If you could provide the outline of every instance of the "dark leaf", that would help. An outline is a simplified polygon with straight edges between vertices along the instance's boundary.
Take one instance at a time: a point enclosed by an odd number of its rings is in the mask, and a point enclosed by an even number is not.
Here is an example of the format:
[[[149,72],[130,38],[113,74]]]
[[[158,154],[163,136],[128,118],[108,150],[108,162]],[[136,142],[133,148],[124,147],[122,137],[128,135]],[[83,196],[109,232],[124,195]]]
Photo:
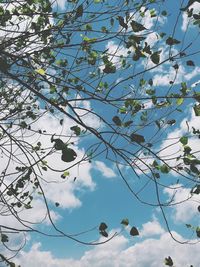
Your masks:
[[[200,237],[200,227],[197,227],[196,230],[196,234],[199,239]]]
[[[171,257],[170,256],[167,258],[165,258],[165,265],[172,266],[173,266],[173,261]]]
[[[144,136],[132,133],[130,137],[132,142],[142,143],[146,141],[145,140]]]
[[[199,20],[200,18],[200,14],[193,14],[193,18]]]
[[[166,40],[166,44],[171,46],[174,45],[178,44],[181,42],[171,37],[170,37]]]
[[[73,126],[69,128],[73,131],[74,131],[75,135],[79,136],[81,134],[81,130],[80,127],[76,126]]]
[[[76,19],[82,16],[83,14],[83,5],[82,3],[80,6],[79,5],[76,11],[75,18]]]
[[[53,141],[55,142],[54,147],[56,150],[62,150],[63,149],[65,145],[63,141],[60,139],[54,139]]]
[[[133,236],[138,236],[139,234],[139,233],[136,227],[132,227],[130,231],[130,235]]]
[[[130,121],[128,121],[124,123],[124,127],[126,127],[130,126],[133,122],[131,119]]]
[[[116,71],[116,67],[111,63],[107,64],[106,63],[104,70],[103,68],[103,72],[108,74],[111,73],[115,73]]]
[[[161,51],[156,51],[158,52],[154,52],[151,56],[152,57],[150,57],[153,63],[155,64],[159,64],[160,60],[160,55]]]
[[[5,234],[1,234],[1,242],[6,243],[4,242],[9,242],[9,239],[7,235]]]
[[[75,160],[77,156],[76,152],[72,149],[71,149],[66,146],[64,146],[66,147],[62,149],[62,155],[61,159],[65,162],[70,162]]]
[[[186,62],[187,66],[193,66],[191,67],[195,66],[194,62],[191,60],[189,60]]]
[[[172,125],[174,125],[176,122],[176,120],[174,119],[170,120],[169,121],[168,119],[167,124]]]
[[[105,231],[100,231],[100,234],[105,237],[108,237],[108,233],[104,230]]]
[[[139,32],[147,29],[141,24],[133,20],[132,19],[131,23],[130,23],[132,28],[134,32]]]
[[[124,22],[124,18],[121,16],[118,17],[118,18],[120,26],[123,28],[125,28],[127,30],[128,29],[128,25]]]
[[[103,222],[102,222],[99,227],[99,231],[104,231],[109,227]]]
[[[114,116],[112,119],[114,123],[118,126],[121,126],[122,124],[121,120],[118,116]]]
[[[58,207],[60,204],[57,202],[55,202],[55,206]]]

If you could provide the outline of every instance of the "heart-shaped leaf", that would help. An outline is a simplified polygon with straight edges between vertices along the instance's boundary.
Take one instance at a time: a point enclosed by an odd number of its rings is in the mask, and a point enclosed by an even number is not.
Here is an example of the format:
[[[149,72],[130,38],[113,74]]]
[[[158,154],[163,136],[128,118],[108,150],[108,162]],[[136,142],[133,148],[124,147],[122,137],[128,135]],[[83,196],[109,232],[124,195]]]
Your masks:
[[[136,227],[132,227],[130,231],[130,235],[133,236],[138,236],[139,234],[139,233]]]

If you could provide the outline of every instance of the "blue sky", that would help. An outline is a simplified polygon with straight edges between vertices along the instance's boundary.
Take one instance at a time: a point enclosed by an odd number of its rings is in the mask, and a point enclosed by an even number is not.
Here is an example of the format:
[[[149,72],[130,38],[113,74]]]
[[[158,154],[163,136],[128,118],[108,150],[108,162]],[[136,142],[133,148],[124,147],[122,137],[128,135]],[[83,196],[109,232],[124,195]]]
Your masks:
[[[96,229],[78,237],[82,240],[91,241],[103,241],[107,240],[98,234],[98,227],[101,222],[105,222],[108,226],[109,237],[115,232],[119,232],[123,229],[122,233],[106,244],[98,246],[86,246],[65,238],[52,238],[33,233],[27,236],[27,245],[19,254],[15,261],[23,266],[78,267],[110,267],[149,267],[164,266],[163,262],[165,257],[172,256],[176,267],[193,265],[197,267],[200,262],[199,251],[200,247],[198,243],[194,245],[181,245],[172,240],[169,234],[161,212],[159,208],[142,204],[133,196],[121,178],[116,166],[112,161],[106,160],[105,153],[91,161],[71,168],[69,177],[60,183],[53,181],[60,181],[60,176],[49,170],[43,176],[49,183],[44,182],[43,187],[50,205],[51,214],[58,227],[68,233],[77,233],[96,226]],[[164,128],[162,136],[153,137],[158,151],[164,147],[170,146],[160,154],[164,157],[175,153],[176,157],[180,154],[180,143],[172,145],[173,138],[179,138],[188,132],[187,124],[198,128],[199,118],[194,115],[191,102],[187,101],[179,107],[184,111],[169,115],[168,119],[176,119],[177,123],[169,128]],[[182,242],[188,239],[193,243],[197,242],[195,234],[186,228],[185,224],[199,225],[199,215],[197,209],[200,199],[198,195],[190,200],[179,205],[165,208],[165,213],[174,237]],[[148,35],[148,42],[157,50],[161,49],[161,60],[165,59],[169,49],[162,40],[158,38],[158,33],[166,31],[170,36],[172,32],[179,9],[181,1],[175,1],[169,0],[159,6],[161,10],[168,10],[168,16],[159,16],[156,28],[154,28],[155,20],[150,17],[148,12],[143,21],[147,29],[152,29],[152,33]],[[143,76],[128,81],[123,85],[133,89],[133,97],[141,78],[153,79],[154,86],[159,95],[163,95],[169,88],[169,80],[174,79],[175,73],[171,63],[167,63],[152,70]],[[161,181],[166,185],[171,184],[177,189],[159,187],[161,198],[166,201],[172,198],[176,203],[185,199],[190,195],[190,184],[174,172],[161,177]],[[199,92],[198,86],[194,87],[200,80],[200,58],[198,53],[188,59],[194,60],[195,66],[191,68],[186,65],[187,58],[177,61],[181,63],[172,89],[176,92],[180,87],[181,82],[187,82],[188,86]],[[175,32],[175,38],[179,40],[185,40],[185,46],[194,40],[193,46],[189,49],[189,53],[199,50],[199,28],[191,25],[185,13],[181,12]],[[62,126],[59,122],[60,116],[45,115],[34,125],[35,129],[45,129],[51,134],[58,133],[70,133],[69,126],[72,122],[66,117]],[[136,168],[139,178],[126,166],[120,165],[120,169],[131,186],[137,193],[148,179]],[[29,209],[22,214],[22,218],[29,218],[38,223],[45,215],[45,207],[38,195],[33,205],[35,212]],[[89,101],[82,101],[80,105],[85,108],[96,110],[109,121],[115,114],[114,110],[101,103],[94,104]],[[71,138],[75,143],[74,148],[78,155],[78,159],[84,156],[85,148],[94,140],[89,136],[83,139],[79,138]],[[127,49],[115,40],[111,40],[103,43],[104,48],[118,56],[127,53]],[[156,203],[154,183],[149,183],[139,195],[146,201]],[[123,71],[120,77],[116,74],[106,76],[106,81],[110,84],[115,84],[133,73],[133,67]],[[86,122],[100,131],[106,128],[93,114],[83,116]],[[66,165],[60,161],[60,154],[58,153],[49,158],[47,163],[60,169],[64,169]],[[142,134],[151,139],[156,129],[155,124],[149,127],[138,129],[137,133]],[[41,231],[54,232],[47,219],[38,227]],[[136,70],[144,69],[145,63],[150,67],[155,65],[150,61],[142,60],[134,66]],[[158,115],[152,107],[151,100],[145,103],[151,118],[155,119]],[[136,226],[140,234],[138,237],[130,237],[129,232],[132,226]],[[198,139],[192,139],[189,145],[197,151],[200,147]],[[11,226],[17,222],[12,218],[3,218],[3,222]],[[58,0],[60,10],[66,10],[65,0]],[[120,223],[124,218],[128,218],[130,225],[124,228]],[[118,70],[120,66],[117,57],[113,57],[112,61]],[[113,95],[121,94],[121,84],[115,88]],[[200,12],[200,4],[196,2],[193,7],[196,13]],[[42,141],[46,146],[50,145],[50,140],[42,137]],[[179,46],[172,49],[174,54],[181,48]],[[55,207],[55,202],[59,202],[60,207]],[[21,238],[17,239],[13,243],[21,242]],[[118,145],[122,148],[123,144],[120,140]],[[145,157],[143,151],[138,157]],[[146,167],[139,162],[141,169]],[[174,164],[175,160],[171,159],[170,164]],[[143,91],[137,95],[144,95]],[[148,158],[144,161],[149,164]]]

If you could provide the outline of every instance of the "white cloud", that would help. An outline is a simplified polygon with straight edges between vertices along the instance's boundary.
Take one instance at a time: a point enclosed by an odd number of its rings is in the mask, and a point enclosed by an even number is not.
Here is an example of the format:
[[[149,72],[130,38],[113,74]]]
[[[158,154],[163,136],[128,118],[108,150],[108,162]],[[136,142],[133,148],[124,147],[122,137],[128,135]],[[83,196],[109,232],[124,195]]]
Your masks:
[[[159,222],[155,219],[152,221],[150,221],[142,225],[142,229],[140,231],[140,236],[143,237],[149,237],[151,236],[163,234],[165,232],[163,228],[161,226]]]
[[[173,241],[169,234],[170,233],[161,233],[160,238],[153,238],[142,241],[136,241],[133,237],[132,241],[129,240],[122,235],[115,238],[106,244],[95,247],[88,251],[86,251],[82,257],[76,260],[71,258],[67,259],[60,259],[53,256],[51,252],[42,250],[39,243],[35,244],[28,252],[21,252],[17,262],[25,266],[34,267],[40,266],[59,267],[64,267],[68,266],[75,267],[106,267],[110,266],[117,267],[154,267],[163,266],[164,259],[169,256],[172,258],[176,267],[189,266],[192,264],[197,267],[200,261],[199,254],[200,245],[198,244],[194,246],[188,245],[180,245]],[[183,238],[174,231],[173,235],[183,242]]]
[[[200,196],[198,195],[193,195],[191,198],[190,189],[188,188],[184,188],[180,186],[182,185],[176,185],[177,189],[173,189],[167,188],[164,189],[164,193],[165,193],[169,196],[169,200],[173,199],[173,203],[180,202],[180,204],[173,206],[171,206],[172,210],[172,217],[175,223],[189,223],[193,219],[197,219],[198,223],[200,222],[196,216],[198,211],[197,208],[199,206],[200,200]]]
[[[181,27],[182,31],[185,31],[189,28],[187,27],[194,25],[191,22],[195,21],[194,20],[188,17],[187,12],[183,12],[182,18],[183,22],[182,20],[182,25]],[[200,3],[196,2],[192,4],[189,9],[192,9],[193,7],[193,14],[198,14],[200,10]]]
[[[107,167],[105,163],[100,161],[95,161],[94,166],[94,168],[101,172],[103,176],[107,178],[111,178],[116,177],[116,173],[111,168]]]

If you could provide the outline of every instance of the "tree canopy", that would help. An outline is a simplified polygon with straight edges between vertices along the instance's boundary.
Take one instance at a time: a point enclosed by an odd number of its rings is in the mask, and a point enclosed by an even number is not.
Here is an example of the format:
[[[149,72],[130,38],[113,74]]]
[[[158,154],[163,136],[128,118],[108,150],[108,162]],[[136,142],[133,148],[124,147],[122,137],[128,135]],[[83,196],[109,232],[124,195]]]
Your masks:
[[[81,187],[92,187],[92,180],[82,177],[82,170],[99,161],[112,165],[131,196],[136,200],[150,207],[159,208],[171,237],[179,243],[190,243],[190,237],[185,242],[174,236],[168,221],[167,208],[185,202],[200,194],[200,172],[199,143],[200,133],[198,117],[200,116],[200,102],[199,81],[195,79],[199,72],[199,38],[200,14],[199,1],[179,1],[175,2],[162,0],[113,0],[67,0],[63,9],[58,1],[40,0],[0,1],[0,150],[1,154],[0,195],[0,223],[1,243],[5,246],[0,256],[3,262],[9,266],[15,266],[11,259],[26,243],[25,239],[16,250],[10,247],[10,239],[15,235],[35,232],[47,236],[66,237],[82,244],[95,245],[104,243],[118,235],[129,225],[129,218],[121,218],[122,230],[109,235],[107,222],[102,221],[96,226],[88,222],[88,228],[80,232],[72,233],[59,227],[52,207],[59,209],[70,208],[70,204],[60,196],[52,197],[54,187],[67,185],[70,193]],[[44,217],[35,221],[29,214],[37,213],[37,204],[43,205]],[[176,199],[176,192],[181,188],[186,188],[191,191],[185,199]],[[200,229],[198,225],[186,224],[187,228],[199,239]],[[132,236],[140,235],[136,225],[131,225],[129,232]],[[104,238],[102,242],[89,237],[91,231],[95,231],[96,239],[100,233]],[[172,192],[169,199],[163,198],[163,189]],[[10,218],[16,222],[15,226],[10,226],[5,218]],[[173,261],[169,256],[165,261],[166,265],[173,266]],[[45,220],[52,231],[40,227]],[[182,16],[186,22],[180,30],[180,23]]]

